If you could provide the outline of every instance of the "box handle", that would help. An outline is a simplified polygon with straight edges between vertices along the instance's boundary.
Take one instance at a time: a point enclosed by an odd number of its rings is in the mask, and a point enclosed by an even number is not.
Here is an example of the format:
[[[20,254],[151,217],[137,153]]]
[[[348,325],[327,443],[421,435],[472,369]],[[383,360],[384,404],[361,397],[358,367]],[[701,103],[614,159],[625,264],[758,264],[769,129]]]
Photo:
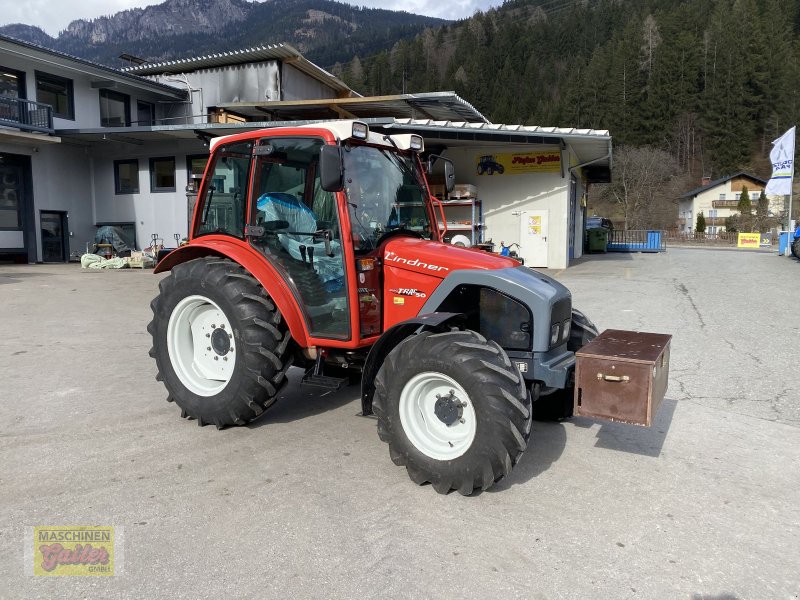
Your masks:
[[[611,382],[628,382],[630,379],[630,377],[626,375],[625,376],[605,375],[601,373],[597,373],[597,380],[603,380]]]

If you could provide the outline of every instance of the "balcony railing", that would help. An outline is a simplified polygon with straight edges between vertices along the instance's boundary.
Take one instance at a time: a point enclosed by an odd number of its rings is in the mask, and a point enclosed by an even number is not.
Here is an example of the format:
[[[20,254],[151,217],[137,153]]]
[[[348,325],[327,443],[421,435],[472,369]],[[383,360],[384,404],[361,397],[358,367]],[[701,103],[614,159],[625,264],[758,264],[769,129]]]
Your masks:
[[[738,206],[739,200],[735,199],[727,199],[723,200],[712,200],[712,208],[737,208]]]
[[[14,127],[24,131],[30,131],[54,134],[52,109],[50,105],[22,99],[0,96],[0,126]]]

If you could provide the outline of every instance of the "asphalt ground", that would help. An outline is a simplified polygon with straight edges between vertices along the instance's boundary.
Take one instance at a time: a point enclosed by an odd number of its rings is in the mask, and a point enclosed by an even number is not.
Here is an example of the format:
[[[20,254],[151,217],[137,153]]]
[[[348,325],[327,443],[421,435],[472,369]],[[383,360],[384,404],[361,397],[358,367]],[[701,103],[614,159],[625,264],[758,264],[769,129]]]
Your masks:
[[[0,598],[573,598],[796,599],[800,593],[800,394],[798,390],[800,262],[768,253],[670,249],[666,254],[596,255],[554,275],[572,290],[575,305],[603,327],[673,333],[670,388],[652,429],[578,419],[561,423],[535,423],[530,446],[511,476],[487,492],[471,497],[437,495],[430,486],[417,487],[389,458],[372,419],[359,417],[359,390],[354,386],[323,397],[298,387],[299,371],[276,406],[250,426],[219,431],[182,419],[155,376],[146,328],[159,277],[147,271],[87,272],[74,265],[0,266],[0,304],[4,312],[0,342]],[[123,532],[124,574],[114,577],[35,577],[24,574],[24,541],[35,525],[113,525]]]

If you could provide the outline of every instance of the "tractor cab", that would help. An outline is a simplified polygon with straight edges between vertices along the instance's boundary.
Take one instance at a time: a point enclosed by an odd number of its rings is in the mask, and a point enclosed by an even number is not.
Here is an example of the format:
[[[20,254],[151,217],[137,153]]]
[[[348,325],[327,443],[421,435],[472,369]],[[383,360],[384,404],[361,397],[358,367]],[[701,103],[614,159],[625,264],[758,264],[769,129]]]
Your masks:
[[[258,132],[223,140],[214,145],[194,223],[193,242],[222,236],[243,238],[252,249],[264,256],[296,300],[308,338],[339,341],[353,348],[367,345],[383,330],[382,311],[381,250],[390,239],[400,237],[439,241],[439,232],[419,153],[423,150],[422,138],[415,135],[378,135],[359,122],[341,122],[322,127],[311,126]],[[451,185],[453,180],[451,163],[444,161]]]

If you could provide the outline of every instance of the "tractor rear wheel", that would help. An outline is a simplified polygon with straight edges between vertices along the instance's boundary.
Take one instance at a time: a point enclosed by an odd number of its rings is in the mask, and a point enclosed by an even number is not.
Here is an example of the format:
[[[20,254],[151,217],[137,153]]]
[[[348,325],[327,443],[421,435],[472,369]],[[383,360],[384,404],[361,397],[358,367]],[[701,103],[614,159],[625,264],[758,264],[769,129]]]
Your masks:
[[[231,425],[242,425],[260,415],[276,401],[279,392],[286,382],[286,373],[292,359],[287,351],[290,335],[281,315],[259,283],[240,266],[226,259],[213,257],[197,259],[175,266],[168,277],[161,280],[159,295],[150,303],[155,317],[147,328],[154,342],[149,354],[156,360],[158,371],[157,379],[163,381],[168,391],[168,401],[174,401],[182,410],[182,416],[196,419],[199,425],[213,424],[219,428]]]
[[[791,252],[794,257],[798,259],[800,259],[800,237],[794,239],[792,244],[791,247]]]
[[[453,331],[444,333],[424,332],[406,339],[388,354],[376,377],[373,410],[378,419],[379,438],[389,444],[390,456],[396,465],[405,466],[410,477],[417,485],[429,482],[438,493],[445,494],[455,489],[465,496],[478,489],[487,489],[510,473],[527,446],[531,430],[530,402],[523,379],[502,348],[473,331]]]

